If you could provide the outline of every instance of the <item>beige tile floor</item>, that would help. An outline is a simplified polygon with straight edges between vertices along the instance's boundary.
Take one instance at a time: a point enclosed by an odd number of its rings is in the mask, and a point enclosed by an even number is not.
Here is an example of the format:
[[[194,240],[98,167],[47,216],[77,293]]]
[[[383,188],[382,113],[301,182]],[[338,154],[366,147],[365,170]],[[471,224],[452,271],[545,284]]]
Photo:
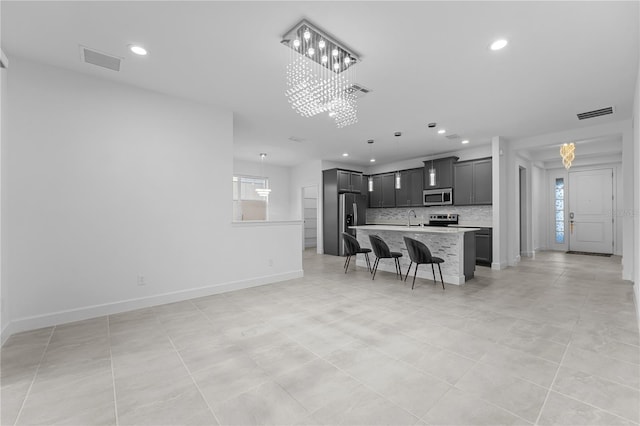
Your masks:
[[[362,267],[342,273],[342,259],[304,252],[305,278],[13,335],[2,349],[2,424],[140,425],[215,424],[244,425],[260,424],[473,425],[524,424],[604,425],[639,424],[640,371],[639,338],[631,283],[620,281],[620,259],[546,252],[501,272],[479,267],[475,279],[462,286],[447,286],[445,291],[431,281],[418,279],[415,291],[389,273],[379,272],[374,282]]]

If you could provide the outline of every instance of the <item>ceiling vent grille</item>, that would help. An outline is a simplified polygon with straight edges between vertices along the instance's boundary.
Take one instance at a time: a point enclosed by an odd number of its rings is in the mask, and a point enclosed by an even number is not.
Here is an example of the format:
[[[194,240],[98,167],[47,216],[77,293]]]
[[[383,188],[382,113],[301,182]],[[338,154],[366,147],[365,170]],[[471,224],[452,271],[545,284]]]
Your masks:
[[[614,112],[614,108],[612,107],[608,107],[591,111],[590,111],[577,114],[577,116],[579,120],[583,120],[592,118],[605,115],[613,114]]]
[[[457,134],[450,134],[445,136],[446,138],[451,140],[455,139],[459,139],[461,137]]]
[[[109,69],[115,71],[120,71],[121,58],[106,54],[90,48],[84,46],[80,46],[80,50],[81,58],[84,62],[94,65]]]
[[[369,89],[363,86],[356,83],[349,85],[345,90],[346,93],[354,93],[356,97],[356,98],[360,98],[366,94],[370,93],[372,89]]]

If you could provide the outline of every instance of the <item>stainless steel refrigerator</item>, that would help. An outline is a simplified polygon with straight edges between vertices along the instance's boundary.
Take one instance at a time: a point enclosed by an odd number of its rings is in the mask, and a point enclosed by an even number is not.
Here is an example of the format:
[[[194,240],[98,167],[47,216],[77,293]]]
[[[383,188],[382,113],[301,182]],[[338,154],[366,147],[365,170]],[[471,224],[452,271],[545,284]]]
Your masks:
[[[366,219],[367,197],[363,195],[351,193],[339,194],[338,211],[339,215],[338,220],[338,228],[337,233],[339,252],[340,257],[345,255],[345,246],[341,235],[344,231],[356,237],[356,229],[349,229],[350,226],[362,225],[366,225]]]

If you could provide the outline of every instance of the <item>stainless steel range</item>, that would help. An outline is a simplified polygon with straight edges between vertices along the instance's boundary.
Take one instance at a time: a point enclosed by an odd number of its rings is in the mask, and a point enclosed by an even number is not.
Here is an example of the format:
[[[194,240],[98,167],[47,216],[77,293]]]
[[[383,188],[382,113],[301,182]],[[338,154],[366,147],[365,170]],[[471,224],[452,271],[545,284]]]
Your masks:
[[[428,226],[442,226],[457,225],[459,222],[459,218],[458,214],[430,214],[429,217],[429,221]]]

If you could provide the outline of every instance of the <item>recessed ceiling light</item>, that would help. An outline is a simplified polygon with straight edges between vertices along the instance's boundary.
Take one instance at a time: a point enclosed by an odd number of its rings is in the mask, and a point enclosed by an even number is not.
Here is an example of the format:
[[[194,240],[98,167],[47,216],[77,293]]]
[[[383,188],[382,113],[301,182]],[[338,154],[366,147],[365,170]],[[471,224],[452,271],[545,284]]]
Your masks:
[[[349,155],[349,154],[345,152],[345,153],[342,154],[343,157],[348,157]]]
[[[436,133],[440,134],[444,134],[446,131],[445,129],[441,129]]]
[[[371,158],[370,161],[371,162],[375,162],[376,161],[375,158]]]
[[[469,140],[462,140],[461,143],[464,144],[468,144],[469,142]]]
[[[496,51],[494,50],[499,50],[504,48],[508,43],[509,42],[505,39],[499,39],[495,41],[490,45],[490,49]]]
[[[131,51],[132,52],[137,55],[143,56],[147,55],[148,52],[147,51],[144,47],[137,45],[130,45],[129,48]]]

